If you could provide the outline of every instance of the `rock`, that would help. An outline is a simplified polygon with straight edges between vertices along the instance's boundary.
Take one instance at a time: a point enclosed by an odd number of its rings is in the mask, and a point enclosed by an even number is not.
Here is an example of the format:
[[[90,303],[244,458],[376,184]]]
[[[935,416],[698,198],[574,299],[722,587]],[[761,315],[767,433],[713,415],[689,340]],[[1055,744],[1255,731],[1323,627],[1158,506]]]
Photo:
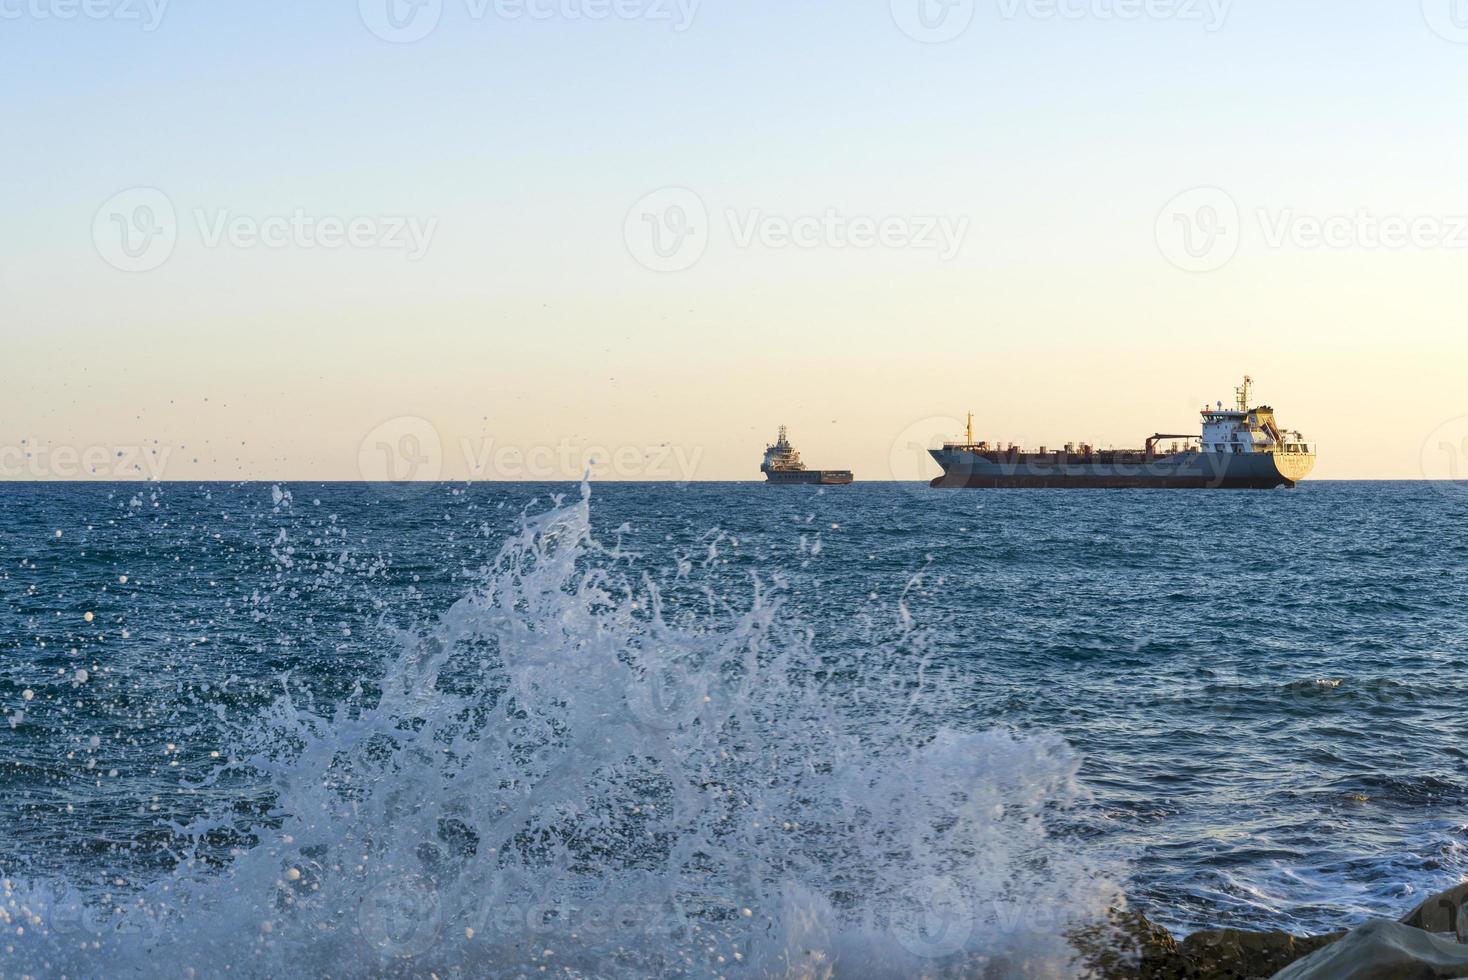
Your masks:
[[[1108,923],[1079,931],[1069,937],[1080,954],[1080,967],[1097,980],[1383,980],[1436,980],[1440,978],[1468,978],[1468,946],[1454,941],[1454,936],[1468,935],[1468,887],[1467,883],[1427,899],[1398,923],[1376,920],[1352,932],[1301,938],[1284,932],[1252,932],[1230,929],[1200,931],[1178,943],[1170,933],[1136,912],[1112,910]]]
[[[1403,924],[1432,933],[1453,933],[1462,941],[1468,934],[1468,915],[1464,915],[1465,906],[1468,902],[1468,882],[1455,888],[1429,898],[1401,920]]]
[[[1340,939],[1344,933],[1304,938],[1281,932],[1256,933],[1230,929],[1194,933],[1182,943],[1181,952],[1195,976],[1228,980],[1249,980],[1269,978],[1296,961]]]
[[[1180,980],[1187,977],[1176,940],[1168,931],[1152,923],[1138,912],[1113,910],[1108,913],[1109,923],[1076,931],[1068,937],[1079,954],[1080,965],[1085,975],[1100,980]]]
[[[1343,938],[1297,962],[1276,975],[1275,980],[1452,980],[1468,976],[1468,946],[1405,924],[1386,920],[1374,920],[1350,932]]]
[[[1170,933],[1135,912],[1112,911],[1108,925],[1088,929],[1070,936],[1073,944],[1081,953],[1081,964],[1098,980],[1265,980],[1293,962],[1338,939],[1343,933],[1322,937],[1302,938],[1279,932],[1255,933],[1229,929],[1196,933],[1179,944]]]

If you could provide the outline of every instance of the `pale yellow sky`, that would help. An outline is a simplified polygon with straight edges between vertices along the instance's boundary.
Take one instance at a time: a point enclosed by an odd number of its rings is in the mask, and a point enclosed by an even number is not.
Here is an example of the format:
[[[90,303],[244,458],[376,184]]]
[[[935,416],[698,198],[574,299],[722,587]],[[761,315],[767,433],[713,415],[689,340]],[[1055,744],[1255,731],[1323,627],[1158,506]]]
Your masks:
[[[1363,258],[1327,256],[1280,270],[1277,262],[1238,260],[1225,272],[1193,277],[1144,262],[998,269],[903,269],[904,276],[867,277],[873,258],[826,264],[821,277],[788,273],[759,291],[736,289],[737,276],[719,269],[673,285],[632,275],[624,290],[569,292],[541,305],[536,296],[402,297],[347,315],[293,305],[267,290],[230,296],[227,305],[199,295],[169,310],[130,300],[136,279],[53,297],[42,315],[71,326],[12,337],[5,417],[6,433],[56,447],[167,447],[166,479],[360,479],[390,475],[463,479],[479,472],[506,479],[574,477],[586,450],[605,449],[603,476],[633,479],[756,479],[761,449],[784,422],[812,465],[851,466],[863,480],[932,478],[938,471],[909,447],[955,434],[965,410],[974,410],[979,435],[1036,446],[1073,440],[1132,447],[1155,431],[1192,431],[1202,402],[1228,398],[1245,371],[1255,376],[1257,396],[1320,445],[1319,479],[1422,478],[1424,448],[1467,435],[1468,392],[1460,382],[1468,344],[1448,323],[1432,260],[1398,263],[1391,277]],[[378,458],[383,440],[411,459],[390,472]],[[107,308],[105,329],[87,321]],[[1451,475],[1432,462],[1426,476]]]
[[[1138,445],[1154,431],[1192,431],[1201,403],[1227,398],[1246,372],[1283,421],[1320,445],[1317,479],[1468,477],[1468,332],[1460,299],[1468,250],[1468,131],[1458,128],[1468,43],[1409,4],[1228,4],[1223,22],[980,13],[954,38],[913,38],[880,2],[869,10],[821,1],[793,11],[711,6],[685,31],[647,23],[451,25],[413,44],[375,38],[350,8],[302,8],[290,30],[211,8],[181,8],[146,35],[121,26],[18,22],[8,51],[37,94],[8,104],[0,283],[4,384],[0,391],[0,478],[160,475],[167,479],[576,478],[587,449],[606,450],[605,477],[757,480],[761,451],[783,422],[811,464],[854,468],[859,479],[931,479],[938,470],[910,447],[954,436],[969,409],[982,437],[1030,444]],[[278,221],[296,216],[346,227],[367,220],[361,243],[324,248]],[[1377,244],[1383,218],[1418,230],[1393,248]],[[147,445],[154,470],[112,463]],[[865,245],[854,225],[887,229]]]

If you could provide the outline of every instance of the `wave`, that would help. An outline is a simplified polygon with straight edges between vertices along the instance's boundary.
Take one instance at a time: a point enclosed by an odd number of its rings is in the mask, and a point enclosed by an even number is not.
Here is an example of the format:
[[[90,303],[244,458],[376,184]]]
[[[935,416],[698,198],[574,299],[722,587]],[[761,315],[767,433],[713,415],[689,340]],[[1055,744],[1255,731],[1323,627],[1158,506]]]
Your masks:
[[[943,681],[904,605],[895,636],[839,651],[817,650],[811,633],[784,609],[779,589],[756,581],[739,607],[710,592],[700,613],[671,612],[653,578],[635,575],[629,556],[592,538],[589,490],[578,500],[528,515],[478,584],[424,631],[401,635],[380,676],[360,679],[350,697],[320,704],[283,676],[278,697],[223,753],[226,762],[189,791],[245,785],[264,815],[223,810],[169,829],[176,866],[147,880],[6,879],[0,906],[6,933],[0,972],[82,975],[638,975],[1070,977],[1076,973],[1065,932],[1100,920],[1119,899],[1116,871],[1058,829],[1085,797],[1076,779],[1079,760],[1060,739],[947,728],[929,707]],[[855,707],[877,698],[887,706],[879,717]],[[697,590],[696,569],[682,567],[679,581]]]

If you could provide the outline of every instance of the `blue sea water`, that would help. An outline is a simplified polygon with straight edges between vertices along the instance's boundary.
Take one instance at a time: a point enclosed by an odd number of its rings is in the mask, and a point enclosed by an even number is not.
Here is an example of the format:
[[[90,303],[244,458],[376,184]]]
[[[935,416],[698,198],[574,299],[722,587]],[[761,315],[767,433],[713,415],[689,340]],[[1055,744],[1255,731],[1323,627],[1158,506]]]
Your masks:
[[[751,485],[449,485],[0,485],[0,975],[695,976],[1074,976],[1064,932],[1123,900],[1180,933],[1222,925],[1320,932],[1406,909],[1468,871],[1468,547],[1465,485],[1314,483],[1283,492],[945,492],[903,485],[776,489]]]

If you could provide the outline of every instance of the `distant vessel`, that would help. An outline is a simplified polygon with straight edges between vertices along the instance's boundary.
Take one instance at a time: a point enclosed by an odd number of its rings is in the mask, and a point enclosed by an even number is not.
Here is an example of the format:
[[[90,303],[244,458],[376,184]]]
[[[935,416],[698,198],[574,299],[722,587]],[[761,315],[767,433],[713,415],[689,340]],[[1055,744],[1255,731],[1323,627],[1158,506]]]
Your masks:
[[[777,442],[766,449],[761,471],[766,474],[768,483],[783,485],[842,485],[851,484],[855,478],[850,470],[810,470],[803,463],[799,454],[789,442],[786,426],[780,426]]]
[[[940,488],[1186,488],[1263,489],[1294,486],[1315,468],[1316,449],[1297,432],[1279,428],[1272,407],[1248,407],[1252,378],[1247,377],[1237,390],[1235,407],[1203,408],[1201,436],[1154,434],[1142,450],[1099,450],[1089,445],[1068,443],[1063,450],[1030,452],[1016,447],[973,441],[973,415],[969,416],[967,439],[930,452],[945,473],[931,484]],[[1174,443],[1167,452],[1157,448],[1165,440],[1187,440],[1185,444]]]

